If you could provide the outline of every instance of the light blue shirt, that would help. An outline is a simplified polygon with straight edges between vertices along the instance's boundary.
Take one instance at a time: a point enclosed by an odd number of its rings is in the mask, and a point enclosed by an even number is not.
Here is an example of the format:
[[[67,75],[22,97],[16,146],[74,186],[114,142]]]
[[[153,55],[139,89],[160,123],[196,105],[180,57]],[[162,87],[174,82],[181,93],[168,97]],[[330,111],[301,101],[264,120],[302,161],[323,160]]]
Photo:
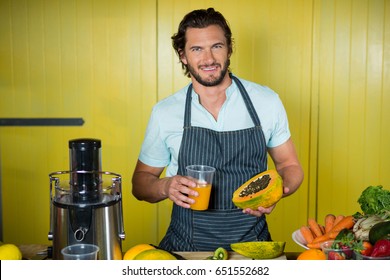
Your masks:
[[[172,176],[177,174],[178,166],[178,156],[183,132],[185,103],[187,90],[189,85],[170,96],[157,103],[153,108],[139,156],[139,160],[147,165],[155,167],[167,167],[166,176]],[[273,91],[267,87],[259,85],[255,83],[240,79],[246,90],[254,106],[260,120],[266,143],[268,148],[279,146],[288,140],[291,136],[285,109],[278,95]],[[192,89],[191,122],[192,126],[202,127],[218,131],[232,131],[244,129],[254,126],[243,99],[237,86],[233,81],[226,91],[226,100],[219,113],[217,121],[200,103],[198,95]]]

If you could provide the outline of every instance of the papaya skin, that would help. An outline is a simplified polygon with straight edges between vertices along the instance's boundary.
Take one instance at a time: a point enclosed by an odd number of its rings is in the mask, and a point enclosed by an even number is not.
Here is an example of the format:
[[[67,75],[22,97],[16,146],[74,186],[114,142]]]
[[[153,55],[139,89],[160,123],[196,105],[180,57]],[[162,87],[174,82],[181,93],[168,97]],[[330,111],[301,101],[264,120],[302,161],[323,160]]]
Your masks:
[[[283,181],[281,177],[276,170],[272,169],[263,172],[254,176],[237,189],[234,193],[232,199],[233,203],[239,208],[244,209],[249,209],[256,210],[260,207],[266,208],[270,207],[276,203],[282,198],[283,194]],[[246,188],[248,187],[250,183],[258,179],[263,177],[265,175],[269,175],[271,179],[267,187],[255,193],[246,196],[240,197],[240,193]]]
[[[232,250],[246,257],[253,259],[272,259],[281,256],[284,252],[286,242],[282,241],[255,241],[251,242],[242,242],[234,243],[230,245]]]

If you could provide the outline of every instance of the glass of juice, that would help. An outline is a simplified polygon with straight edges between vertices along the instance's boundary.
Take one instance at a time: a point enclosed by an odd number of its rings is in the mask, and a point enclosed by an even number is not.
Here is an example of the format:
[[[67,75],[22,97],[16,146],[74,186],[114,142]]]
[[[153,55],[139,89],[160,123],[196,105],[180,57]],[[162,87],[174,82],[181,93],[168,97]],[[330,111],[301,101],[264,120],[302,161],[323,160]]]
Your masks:
[[[196,197],[189,195],[189,197],[195,200],[195,203],[191,205],[191,209],[196,210],[206,210],[208,209],[212,183],[214,174],[216,169],[214,167],[203,165],[191,165],[186,167],[187,173],[188,176],[193,178],[197,182],[197,186],[195,188],[199,195],[200,196]]]

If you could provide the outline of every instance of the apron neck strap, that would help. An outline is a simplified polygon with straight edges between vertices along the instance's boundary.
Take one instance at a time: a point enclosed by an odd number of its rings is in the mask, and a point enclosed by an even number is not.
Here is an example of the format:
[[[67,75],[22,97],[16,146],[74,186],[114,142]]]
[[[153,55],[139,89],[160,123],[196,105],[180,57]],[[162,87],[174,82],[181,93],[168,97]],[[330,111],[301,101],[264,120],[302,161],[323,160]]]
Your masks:
[[[230,73],[229,75],[236,84],[243,98],[245,104],[247,108],[253,122],[255,126],[260,126],[260,121],[258,116],[247,92],[245,88],[238,78],[233,75]],[[187,91],[185,108],[184,123],[184,128],[192,126],[191,125],[191,111],[192,91],[192,87],[193,89],[192,82],[188,87]]]

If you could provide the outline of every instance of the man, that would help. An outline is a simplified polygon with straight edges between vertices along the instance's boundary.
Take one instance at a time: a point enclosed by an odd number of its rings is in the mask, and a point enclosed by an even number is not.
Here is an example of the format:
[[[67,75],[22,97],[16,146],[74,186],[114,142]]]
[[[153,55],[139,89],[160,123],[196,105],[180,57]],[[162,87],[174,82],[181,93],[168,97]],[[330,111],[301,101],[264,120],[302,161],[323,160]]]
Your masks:
[[[219,247],[230,249],[230,243],[245,241],[271,240],[264,214],[270,214],[276,205],[266,208],[238,210],[231,201],[233,192],[251,177],[267,169],[267,151],[284,181],[284,196],[288,196],[297,190],[303,179],[303,172],[292,142],[285,110],[277,94],[268,88],[236,77],[229,71],[230,58],[232,54],[232,33],[223,15],[210,7],[206,10],[195,10],[186,15],[180,23],[178,31],[172,38],[174,48],[179,57],[186,75],[191,78],[192,83],[154,106],[139,157],[133,176],[133,194],[137,199],[155,203],[168,198],[174,202],[170,225],[165,236],[159,245],[165,249],[173,251],[212,251]],[[187,195],[199,195],[193,188],[196,184],[185,176],[185,167],[192,164],[203,164],[215,167],[216,171],[213,183],[211,202],[207,211],[192,211],[189,206],[195,202]],[[167,167],[165,178],[159,178],[165,167]]]

